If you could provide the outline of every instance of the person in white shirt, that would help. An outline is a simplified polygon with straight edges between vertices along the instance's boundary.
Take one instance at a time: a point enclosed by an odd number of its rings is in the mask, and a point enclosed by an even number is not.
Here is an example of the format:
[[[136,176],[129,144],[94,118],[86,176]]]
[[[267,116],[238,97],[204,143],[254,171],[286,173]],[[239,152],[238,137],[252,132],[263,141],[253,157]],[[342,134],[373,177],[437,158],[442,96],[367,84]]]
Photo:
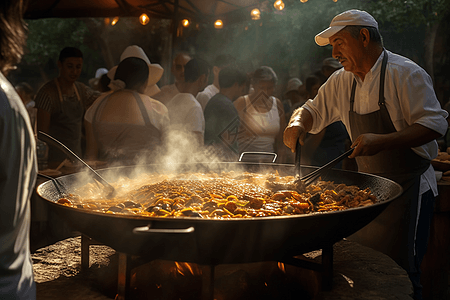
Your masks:
[[[285,115],[283,105],[279,99],[274,96],[275,89],[278,79],[277,75],[271,67],[265,66],[260,66],[253,74],[251,78],[251,83],[254,89],[252,93],[240,97],[233,102],[239,114],[240,120],[240,124],[238,138],[238,145],[239,153],[248,152],[269,152],[278,154],[278,161],[284,162],[284,153],[287,149],[283,143],[283,130],[286,125]],[[267,162],[272,158],[266,155],[248,155],[247,161]]]
[[[169,145],[176,148],[181,149],[186,153],[188,147],[185,143],[189,144],[189,148],[194,152],[198,150],[203,146],[204,142],[205,121],[202,108],[195,97],[199,91],[203,90],[206,86],[209,74],[209,66],[207,62],[200,59],[194,58],[187,63],[185,67],[185,82],[180,85],[180,92],[166,104],[169,114],[170,122]]]
[[[37,169],[36,148],[35,139],[27,111],[21,99],[5,76],[21,59],[26,42],[26,31],[25,24],[22,18],[25,8],[22,1],[14,0],[2,0],[0,6],[0,64],[0,201],[0,300],[31,300],[36,299],[36,286],[34,281],[32,261],[30,251],[30,227],[31,209],[30,198],[35,187]]]
[[[228,54],[221,54],[216,57],[212,70],[214,77],[213,83],[207,86],[203,91],[199,92],[196,98],[202,107],[203,111],[204,111],[207,104],[210,99],[219,92],[220,87],[219,84],[219,73],[223,68],[235,65],[235,61],[234,57]]]
[[[284,142],[294,152],[298,140],[301,145],[307,132],[316,133],[335,121],[342,121],[349,132],[354,150],[348,158],[356,158],[359,171],[378,175],[394,180],[403,186],[404,193],[396,199],[372,222],[350,238],[387,254],[407,271],[414,288],[414,299],[422,299],[422,287],[420,283],[420,265],[426,251],[430,225],[437,188],[436,178],[430,160],[437,156],[438,148],[436,140],[446,132],[448,125],[446,120],[448,113],[442,109],[433,89],[433,83],[429,75],[420,67],[409,59],[385,50],[376,20],[365,11],[351,10],[338,14],[331,22],[330,27],[315,36],[315,42],[322,47],[330,43],[333,48],[332,54],[344,67],[331,75],[329,79],[319,90],[317,96],[295,111],[284,133]]]
[[[185,71],[185,65],[192,59],[191,55],[185,52],[180,52],[174,57],[172,64],[171,71],[176,81],[172,84],[163,86],[160,88],[160,92],[153,96],[153,98],[165,104],[169,101],[176,95],[180,92],[180,86],[184,83],[185,79],[184,75]]]

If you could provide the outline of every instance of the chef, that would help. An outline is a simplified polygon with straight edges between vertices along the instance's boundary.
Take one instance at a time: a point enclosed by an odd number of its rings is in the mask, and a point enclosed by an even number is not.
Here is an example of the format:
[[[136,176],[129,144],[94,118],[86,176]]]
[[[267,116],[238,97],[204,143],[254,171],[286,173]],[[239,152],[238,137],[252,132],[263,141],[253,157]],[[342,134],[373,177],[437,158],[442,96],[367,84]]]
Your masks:
[[[436,178],[430,161],[437,156],[438,146],[435,139],[445,134],[448,125],[446,121],[448,114],[442,109],[433,89],[433,83],[429,75],[413,61],[384,49],[376,20],[368,12],[356,10],[348,10],[334,17],[329,27],[315,36],[315,41],[320,46],[331,45],[333,55],[344,67],[332,74],[327,82],[320,88],[317,97],[309,100],[300,108],[294,112],[284,133],[284,143],[294,152],[298,141],[302,145],[307,132],[316,134],[333,122],[342,121],[349,132],[354,150],[349,158],[356,158],[359,171],[378,175],[394,180],[403,186],[404,194],[396,200],[375,220],[351,237],[355,240],[382,252],[388,255],[407,271],[414,288],[414,299],[422,299],[422,287],[420,283],[420,265],[427,248],[429,229],[437,188]]]

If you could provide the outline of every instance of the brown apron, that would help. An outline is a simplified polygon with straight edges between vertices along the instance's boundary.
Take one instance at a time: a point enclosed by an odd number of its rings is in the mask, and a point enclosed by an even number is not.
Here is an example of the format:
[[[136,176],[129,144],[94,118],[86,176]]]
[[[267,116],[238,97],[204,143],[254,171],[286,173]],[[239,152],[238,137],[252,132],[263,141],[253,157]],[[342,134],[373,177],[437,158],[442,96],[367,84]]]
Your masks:
[[[71,96],[66,95],[66,97],[63,96],[58,80],[54,78],[60,103],[60,109],[59,113],[53,114],[51,116],[51,125],[49,129],[49,134],[60,141],[79,156],[82,156],[81,140],[82,136],[82,123],[84,112],[84,106],[78,90],[75,84],[72,85],[76,96],[76,100]],[[48,155],[49,161],[58,162],[62,162],[66,157],[66,155],[58,149],[50,146]]]
[[[389,256],[408,272],[417,272],[414,261],[414,245],[420,181],[420,176],[430,167],[430,161],[421,157],[409,148],[403,149],[384,150],[373,156],[357,156],[358,171],[377,175],[388,178],[402,185],[404,192],[399,198],[395,200],[373,221],[349,238],[362,244],[384,253]],[[367,133],[386,134],[396,131],[385,105],[384,92],[384,80],[388,56],[385,50],[381,68],[379,96],[379,110],[365,115],[359,115],[353,110],[356,86],[356,80],[354,79],[351,93],[349,117],[352,142],[360,135]]]

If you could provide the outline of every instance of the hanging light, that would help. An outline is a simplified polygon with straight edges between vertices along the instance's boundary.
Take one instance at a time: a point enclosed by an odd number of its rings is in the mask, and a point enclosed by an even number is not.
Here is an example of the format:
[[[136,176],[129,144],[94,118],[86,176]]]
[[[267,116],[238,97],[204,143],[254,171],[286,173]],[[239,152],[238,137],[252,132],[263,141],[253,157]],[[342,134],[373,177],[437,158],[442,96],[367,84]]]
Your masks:
[[[251,12],[251,16],[252,20],[259,20],[261,17],[261,13],[259,9],[258,8],[254,8]]]
[[[146,25],[148,24],[150,19],[149,18],[147,14],[143,13],[142,13],[139,18],[139,20],[142,25]]]
[[[278,10],[280,10],[280,11],[284,9],[285,5],[283,1],[282,0],[278,0],[274,3],[274,7]]]
[[[305,3],[309,0],[300,0],[301,3]]]
[[[190,25],[190,21],[187,19],[183,19],[181,22],[182,26],[184,27],[188,27]]]
[[[116,25],[119,20],[119,17],[114,17],[112,21],[111,22],[111,26],[112,26]]]
[[[339,0],[334,0],[332,1],[336,3],[338,1]]]
[[[223,28],[223,21],[219,19],[215,21],[214,26],[215,28],[219,29]]]

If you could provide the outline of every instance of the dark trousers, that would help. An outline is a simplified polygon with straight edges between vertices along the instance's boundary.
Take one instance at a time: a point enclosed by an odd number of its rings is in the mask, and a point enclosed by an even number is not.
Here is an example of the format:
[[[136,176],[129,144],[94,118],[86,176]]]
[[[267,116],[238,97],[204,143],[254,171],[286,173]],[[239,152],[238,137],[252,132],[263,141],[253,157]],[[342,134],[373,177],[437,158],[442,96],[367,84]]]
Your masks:
[[[430,231],[430,227],[433,214],[435,198],[431,189],[422,195],[420,212],[417,227],[415,246],[415,263],[417,272],[408,272],[409,277],[412,283],[414,290],[414,294],[413,298],[416,300],[422,300],[422,286],[420,283],[420,274],[421,276],[420,266],[427,249],[429,235]]]

